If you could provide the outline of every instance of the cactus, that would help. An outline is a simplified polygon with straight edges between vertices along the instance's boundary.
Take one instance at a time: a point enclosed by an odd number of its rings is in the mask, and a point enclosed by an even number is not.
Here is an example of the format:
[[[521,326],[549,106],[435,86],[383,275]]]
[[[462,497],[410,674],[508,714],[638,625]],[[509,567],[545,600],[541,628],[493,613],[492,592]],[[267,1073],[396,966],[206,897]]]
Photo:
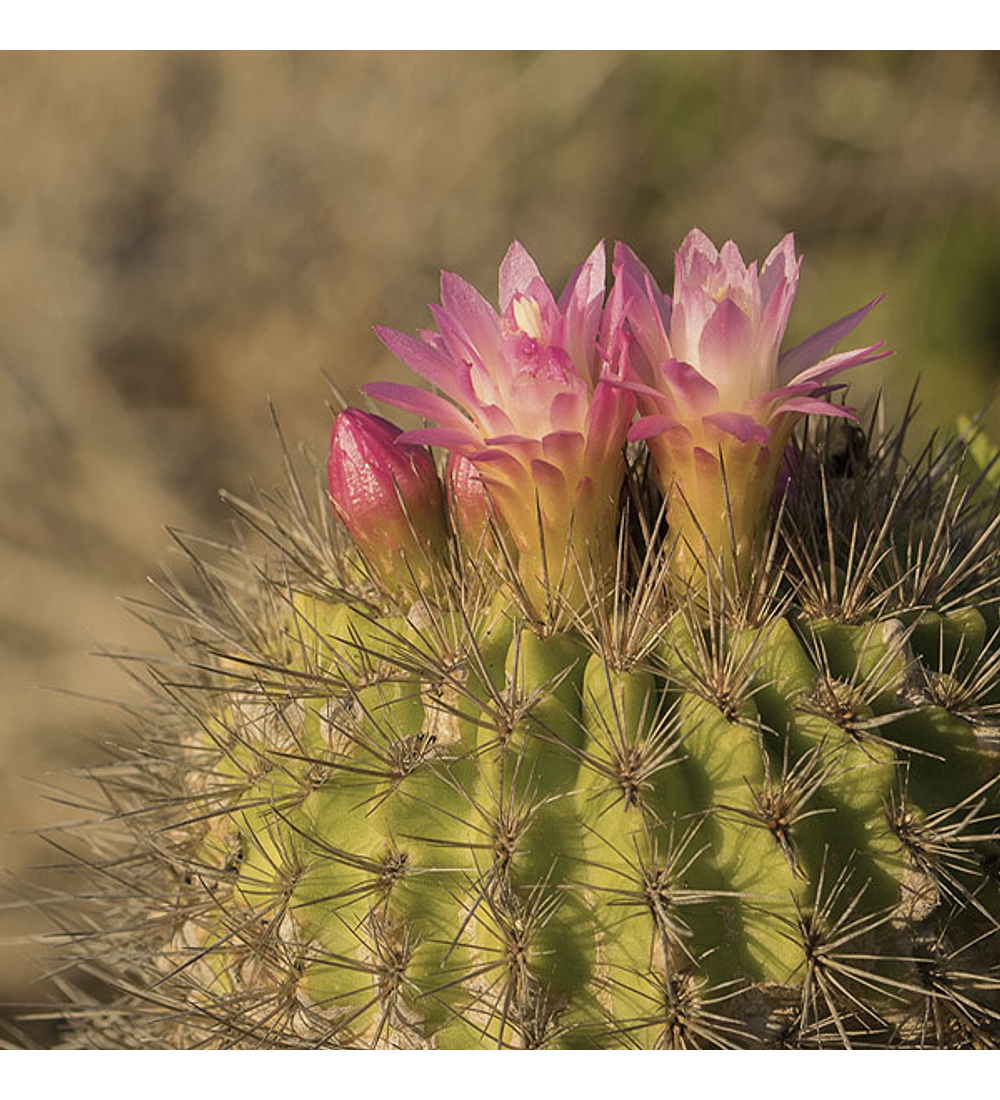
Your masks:
[[[202,591],[164,586],[165,605],[144,610],[173,651],[150,675],[151,702],[116,761],[95,775],[108,810],[73,842],[94,884],[61,919],[72,956],[113,993],[65,1004],[69,1044],[81,1046],[491,1048],[993,1047],[1000,1038],[1000,855],[997,711],[1000,706],[1000,513],[995,489],[959,439],[907,454],[908,423],[884,435],[829,400],[832,373],[883,355],[878,345],[816,361],[868,313],[869,306],[777,358],[799,266],[787,237],[761,271],[695,234],[682,247],[673,304],[628,249],[616,253],[615,284],[605,304],[603,251],[594,250],[557,302],[523,249],[514,245],[502,270],[499,316],[454,275],[443,278],[439,331],[420,341],[381,329],[380,336],[450,399],[384,382],[370,393],[438,422],[408,433],[357,409],[337,414],[326,483],[314,496],[286,450],[288,492],[231,505],[267,550],[182,541]],[[734,398],[740,370],[756,379]],[[425,445],[452,451],[446,468]]]

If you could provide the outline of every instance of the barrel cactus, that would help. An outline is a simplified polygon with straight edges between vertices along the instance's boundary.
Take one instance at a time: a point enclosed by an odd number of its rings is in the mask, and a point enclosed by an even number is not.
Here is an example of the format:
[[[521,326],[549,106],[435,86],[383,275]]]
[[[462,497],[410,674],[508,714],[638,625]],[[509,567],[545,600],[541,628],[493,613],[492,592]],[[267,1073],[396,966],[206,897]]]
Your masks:
[[[789,235],[759,268],[693,230],[678,250],[671,298],[629,248],[616,246],[610,292],[599,245],[555,298],[524,248],[513,244],[500,269],[499,311],[456,275],[443,274],[435,329],[415,337],[380,328],[379,338],[435,388],[373,383],[368,396],[422,417],[425,426],[405,432],[373,412],[346,408],[335,416],[328,466],[316,492],[286,452],[288,491],[231,505],[266,549],[183,542],[201,590],[164,584],[162,605],[145,609],[172,652],[149,669],[150,703],[116,761],[95,775],[108,811],[76,840],[77,857],[94,882],[60,919],[73,958],[113,994],[70,998],[68,1042],[82,1046],[480,1048],[990,1047],[1000,1038],[1000,833],[997,828],[1000,645],[997,489],[965,439],[933,440],[915,454],[903,427],[888,431],[839,402],[840,373],[888,354],[880,344],[834,353],[875,302],[780,353],[801,264]]]

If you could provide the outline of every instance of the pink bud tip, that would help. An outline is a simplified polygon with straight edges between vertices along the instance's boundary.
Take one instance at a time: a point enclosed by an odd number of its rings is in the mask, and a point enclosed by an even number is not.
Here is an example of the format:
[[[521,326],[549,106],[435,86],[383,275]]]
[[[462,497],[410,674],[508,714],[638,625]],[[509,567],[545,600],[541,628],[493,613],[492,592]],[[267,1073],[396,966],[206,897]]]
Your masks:
[[[413,573],[425,576],[430,557],[443,551],[447,540],[442,486],[427,448],[397,441],[402,429],[381,417],[350,407],[335,416],[327,469],[329,494],[334,511],[350,532],[356,544],[387,586],[393,589],[407,583]]]

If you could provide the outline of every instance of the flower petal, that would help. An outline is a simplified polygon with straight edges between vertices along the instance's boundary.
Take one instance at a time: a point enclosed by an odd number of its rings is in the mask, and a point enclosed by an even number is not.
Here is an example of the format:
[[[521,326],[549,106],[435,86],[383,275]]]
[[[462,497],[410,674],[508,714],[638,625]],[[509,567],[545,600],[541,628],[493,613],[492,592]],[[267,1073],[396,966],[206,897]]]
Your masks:
[[[499,272],[499,302],[501,314],[505,313],[516,294],[527,295],[534,280],[541,279],[539,269],[525,248],[516,239],[510,246],[501,264]]]
[[[558,309],[563,313],[575,308],[581,314],[596,304],[600,304],[603,300],[606,280],[606,257],[604,241],[599,241],[585,261],[578,266],[568,281],[558,301]]]
[[[399,441],[406,444],[439,446],[444,448],[467,451],[469,448],[481,446],[481,440],[471,431],[465,432],[458,429],[446,428],[419,428],[402,433],[399,437]]]
[[[760,290],[763,303],[769,301],[775,288],[783,279],[790,283],[794,295],[802,259],[795,254],[794,235],[788,232],[775,246],[765,260],[760,276]]]
[[[809,415],[822,415],[838,417],[857,421],[856,410],[829,402],[807,397],[792,397],[780,405],[772,415],[777,416],[783,413],[794,412]]]
[[[597,352],[598,331],[601,324],[606,279],[604,242],[600,241],[569,280],[558,303],[558,309],[562,315],[562,344],[579,371],[591,379],[599,368]]]
[[[697,271],[696,278],[701,282],[701,272],[706,272],[718,262],[719,254],[713,242],[703,231],[695,227],[688,232],[676,254],[676,266],[683,272],[685,280]]]
[[[561,469],[555,465],[542,459],[536,459],[531,461],[531,472],[539,492],[544,511],[548,512],[552,507],[561,505],[567,509],[571,503],[568,496],[566,480]]]
[[[719,412],[703,418],[703,422],[710,424],[733,436],[742,443],[754,442],[766,446],[770,438],[770,433],[766,426],[762,425],[752,417],[745,414],[733,412]]]
[[[469,424],[468,419],[453,405],[435,393],[415,387],[391,382],[376,382],[367,384],[362,387],[363,392],[379,401],[454,428],[461,428]]]
[[[571,391],[557,393],[551,402],[548,417],[551,427],[556,431],[568,430],[577,432],[588,416],[588,399],[586,395],[579,392]]]
[[[459,393],[456,385],[454,364],[446,357],[423,341],[409,336],[396,330],[378,325],[375,330],[377,336],[390,351],[423,377],[449,396],[459,399]]]
[[[791,384],[810,382],[817,384],[847,369],[891,355],[892,351],[884,347],[884,340],[867,347],[837,354],[821,361],[793,378]]]
[[[701,415],[702,411],[719,399],[719,389],[690,364],[675,359],[671,359],[661,364],[660,373],[672,392],[680,397],[687,410],[694,415]]]
[[[698,346],[698,362],[702,374],[715,384],[725,388],[740,384],[740,374],[749,368],[753,351],[753,331],[748,317],[733,300],[727,297],[719,302],[702,330]]]
[[[778,367],[778,380],[784,383],[793,379],[802,372],[813,365],[830,349],[854,329],[881,300],[883,296],[879,295],[864,306],[823,328],[780,356]]]
[[[580,432],[561,431],[547,434],[541,441],[542,456],[547,460],[565,471],[579,466],[583,450],[584,440]]]
[[[615,379],[603,379],[598,384],[591,399],[584,423],[584,431],[589,441],[596,436],[606,446],[618,447],[621,443],[625,426],[631,420],[635,410],[635,399],[628,390],[617,386]]]
[[[500,321],[495,311],[476,289],[458,275],[442,271],[440,279],[442,304],[454,323],[462,330],[472,348],[482,351],[496,345],[500,338]]]
[[[667,432],[671,433],[682,432],[690,436],[689,430],[678,421],[668,416],[660,415],[654,415],[639,418],[631,427],[628,433],[629,442],[636,442],[649,439]]]
[[[755,379],[754,392],[759,391],[762,385],[768,384],[773,380],[774,364],[779,358],[779,349],[784,336],[794,299],[796,288],[795,282],[781,277],[765,301],[759,326],[758,345],[761,352],[760,362],[767,367],[766,378]]]

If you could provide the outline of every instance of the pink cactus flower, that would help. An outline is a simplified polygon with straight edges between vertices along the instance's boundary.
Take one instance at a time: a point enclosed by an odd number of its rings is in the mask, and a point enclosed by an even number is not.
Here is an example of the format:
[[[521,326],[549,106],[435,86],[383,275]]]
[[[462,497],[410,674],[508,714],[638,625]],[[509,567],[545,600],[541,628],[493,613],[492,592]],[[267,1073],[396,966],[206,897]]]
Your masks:
[[[795,293],[802,258],[796,256],[792,234],[785,236],[771,252],[759,273],[755,261],[748,268],[732,240],[719,251],[703,232],[693,228],[676,254],[673,301],[660,290],[649,271],[625,245],[616,245],[614,270],[624,303],[630,337],[629,378],[622,383],[638,396],[640,416],[629,433],[630,440],[647,440],[661,489],[669,497],[668,519],[678,539],[677,566],[690,577],[703,567],[706,547],[713,561],[723,558],[731,575],[733,554],[740,575],[746,576],[761,545],[783,455],[797,423],[808,414],[856,418],[852,410],[827,400],[842,385],[830,382],[841,372],[890,354],[881,343],[832,355],[826,354],[861,322],[879,298],[821,330],[787,352],[779,352]]]
[[[500,266],[498,314],[474,288],[454,274],[441,273],[441,306],[430,306],[438,331],[421,333],[421,340],[384,327],[375,330],[386,346],[441,393],[385,382],[364,387],[371,396],[435,422],[438,426],[405,433],[403,441],[442,446],[472,462],[515,545],[521,587],[538,617],[552,620],[566,605],[579,607],[586,597],[581,586],[612,563],[616,538],[619,494],[624,475],[623,446],[636,403],[632,393],[619,387],[616,347],[623,317],[619,291],[605,307],[605,259],[601,243],[571,277],[557,302],[525,249],[515,241]]]
[[[355,408],[348,408],[335,416],[327,469],[329,496],[336,516],[345,524],[366,561],[388,591],[402,594],[431,581],[436,560],[447,553],[448,536],[441,483],[428,449],[400,440],[401,429],[387,420]]]

